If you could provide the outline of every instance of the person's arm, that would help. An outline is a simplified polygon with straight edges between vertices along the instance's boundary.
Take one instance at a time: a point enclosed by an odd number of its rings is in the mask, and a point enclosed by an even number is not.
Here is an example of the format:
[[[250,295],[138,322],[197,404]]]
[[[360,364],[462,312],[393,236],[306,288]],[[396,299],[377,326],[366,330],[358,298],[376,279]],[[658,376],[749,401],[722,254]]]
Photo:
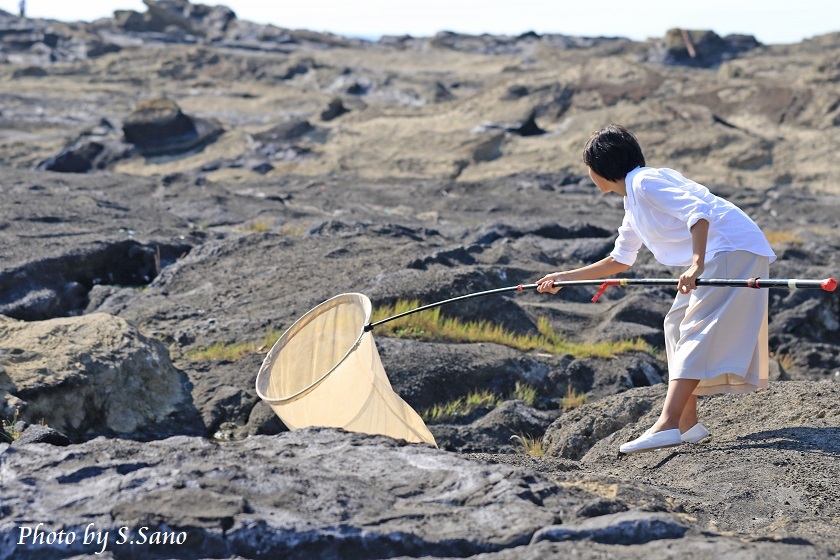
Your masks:
[[[597,279],[622,273],[631,267],[616,260],[613,257],[609,256],[597,262],[574,270],[556,272],[546,275],[536,282],[539,284],[537,288],[538,292],[548,292],[555,294],[562,288],[553,286],[554,281],[565,281]]]
[[[699,219],[690,229],[692,240],[692,265],[679,277],[678,291],[681,293],[686,293],[697,288],[696,281],[700,276],[704,270],[706,249],[709,227],[709,222],[705,219]]]

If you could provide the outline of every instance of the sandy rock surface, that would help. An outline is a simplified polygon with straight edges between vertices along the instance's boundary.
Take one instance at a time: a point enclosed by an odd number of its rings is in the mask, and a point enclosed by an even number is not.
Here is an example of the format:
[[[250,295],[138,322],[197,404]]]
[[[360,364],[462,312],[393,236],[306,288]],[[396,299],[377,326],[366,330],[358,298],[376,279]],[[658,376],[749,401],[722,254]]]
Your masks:
[[[765,188],[788,185],[836,193],[834,146],[838,138],[837,33],[816,37],[795,45],[761,45],[751,38],[722,38],[709,31],[695,31],[697,57],[688,56],[678,32],[642,43],[620,39],[527,35],[520,37],[472,37],[443,33],[431,38],[384,39],[376,43],[252,24],[233,18],[220,29],[204,15],[187,26],[142,30],[116,18],[85,26],[3,17],[0,21],[18,40],[5,46],[4,111],[3,162],[16,166],[33,166],[81,139],[107,146],[121,138],[121,126],[142,101],[155,97],[169,97],[189,118],[217,120],[226,132],[205,149],[172,157],[146,157],[130,150],[106,167],[144,176],[205,168],[212,179],[247,183],[264,174],[275,177],[291,172],[312,176],[338,171],[364,177],[433,177],[443,179],[480,180],[529,171],[556,173],[579,168],[579,148],[592,131],[608,121],[625,122],[637,132],[655,165],[674,165],[701,182]],[[265,135],[285,123],[305,121],[310,125],[293,135]],[[336,118],[327,110],[338,98],[347,112]],[[70,44],[88,45],[86,50],[67,48]]]

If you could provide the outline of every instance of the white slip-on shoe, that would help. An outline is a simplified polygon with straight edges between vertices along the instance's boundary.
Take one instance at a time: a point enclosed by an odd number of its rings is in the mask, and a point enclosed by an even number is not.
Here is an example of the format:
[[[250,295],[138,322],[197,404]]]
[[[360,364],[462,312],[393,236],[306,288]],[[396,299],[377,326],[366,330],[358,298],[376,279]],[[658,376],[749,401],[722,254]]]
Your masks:
[[[709,435],[708,430],[700,423],[698,423],[681,435],[682,441],[684,443],[695,443],[701,440]]]
[[[672,429],[653,433],[648,430],[638,438],[629,442],[625,443],[620,446],[620,452],[627,454],[637,453],[651,451],[662,448],[679,446],[682,442],[682,438],[679,429]]]

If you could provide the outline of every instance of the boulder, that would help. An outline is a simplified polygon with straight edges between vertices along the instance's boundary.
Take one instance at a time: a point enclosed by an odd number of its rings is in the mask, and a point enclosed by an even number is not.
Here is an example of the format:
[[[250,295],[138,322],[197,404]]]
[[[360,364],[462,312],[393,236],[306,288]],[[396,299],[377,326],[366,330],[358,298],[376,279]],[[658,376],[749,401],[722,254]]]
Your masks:
[[[474,128],[472,132],[495,132],[500,130],[513,135],[525,137],[542,135],[548,133],[536,123],[537,115],[537,110],[533,109],[520,119],[513,122],[501,123],[487,123]]]
[[[43,67],[39,66],[27,66],[22,68],[16,69],[12,74],[12,79],[25,78],[39,78],[44,77],[49,75],[47,71]]]
[[[665,363],[644,352],[626,352],[607,358],[589,357],[572,360],[552,369],[547,381],[548,392],[557,396],[556,401],[560,404],[562,396],[571,390],[575,393],[585,395],[589,402],[638,387],[646,387],[661,384],[667,379],[667,367]]]
[[[327,107],[319,114],[322,121],[330,121],[350,111],[345,107],[341,98],[337,97],[331,99]]]
[[[315,128],[305,119],[294,120],[276,125],[269,129],[253,135],[254,140],[264,144],[282,144],[299,138]]]
[[[637,388],[612,397],[588,403],[561,416],[550,425],[546,431],[544,441],[547,456],[580,460],[595,444],[628,425],[632,425],[653,410],[659,411],[667,389],[666,384],[659,384],[651,387]]]
[[[457,98],[447,86],[440,82],[435,82],[431,88],[431,100],[435,103],[440,103],[450,101]]]
[[[73,444],[68,437],[62,433],[43,424],[27,424],[26,428],[18,434],[20,435],[11,442],[12,446],[17,446],[40,443],[63,447]]]
[[[128,155],[131,150],[130,146],[116,139],[92,139],[88,137],[83,137],[72,143],[57,154],[49,158],[38,165],[38,169],[66,173],[84,173],[105,168]]]
[[[235,13],[229,8],[225,6],[209,6],[201,4],[193,4],[187,0],[143,0],[149,12],[154,18],[163,22],[167,25],[175,26],[182,29],[189,34],[210,39],[217,39],[224,36],[224,32],[229,24],[236,19]]]
[[[471,160],[476,163],[494,161],[502,156],[501,149],[504,143],[505,137],[505,133],[497,131],[487,134],[482,138],[471,149]]]
[[[132,10],[115,10],[113,19],[115,27],[128,32],[163,32],[168,24],[166,21],[154,16],[151,12],[142,13]]]
[[[0,316],[0,383],[4,416],[13,408],[18,409],[22,417],[32,422],[40,421],[78,441],[102,434],[134,438],[147,438],[194,431],[196,418],[190,413],[191,399],[185,386],[186,376],[172,366],[166,350],[159,341],[147,338],[123,320],[106,314],[93,314],[84,316],[26,323]]]
[[[718,66],[721,62],[735,58],[762,45],[751,35],[728,35],[722,38],[713,31],[707,30],[689,30],[673,28],[667,31],[665,37],[660,41],[656,41],[645,56],[647,61],[668,65],[677,65],[703,67]]]
[[[308,144],[308,140],[327,133],[314,127],[305,119],[294,119],[277,125],[251,136],[257,144],[257,152],[263,157],[274,160],[292,161],[310,159],[317,155]]]
[[[155,98],[139,101],[136,108],[123,122],[123,131],[126,141],[133,145],[144,155],[151,156],[184,152],[202,147],[214,141],[224,131],[217,122],[204,119],[195,119],[185,115],[174,101],[166,98]]]
[[[541,135],[546,133],[547,131],[541,128],[536,121],[536,111],[531,111],[521,122],[506,127],[507,131],[513,134],[524,137]]]

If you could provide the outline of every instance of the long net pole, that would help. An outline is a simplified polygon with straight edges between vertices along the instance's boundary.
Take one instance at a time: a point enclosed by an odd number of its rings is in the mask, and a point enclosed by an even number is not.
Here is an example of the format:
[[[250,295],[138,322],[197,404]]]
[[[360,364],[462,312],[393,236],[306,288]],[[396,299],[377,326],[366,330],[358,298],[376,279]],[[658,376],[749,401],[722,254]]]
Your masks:
[[[835,278],[817,279],[763,279],[759,278],[737,279],[705,279],[701,278],[696,281],[696,286],[737,287],[759,289],[770,288],[807,289],[821,289],[828,292],[834,292],[839,282]],[[596,285],[601,286],[591,301],[596,302],[608,287],[615,286],[645,285],[650,286],[675,286],[679,285],[679,280],[670,278],[648,278],[638,279],[623,279],[560,281],[554,282],[553,287],[566,287]],[[460,296],[421,306],[378,321],[369,323],[363,328],[366,332],[379,325],[408,315],[459,301],[496,294],[534,289],[538,287],[538,283],[533,283],[489,290]]]

